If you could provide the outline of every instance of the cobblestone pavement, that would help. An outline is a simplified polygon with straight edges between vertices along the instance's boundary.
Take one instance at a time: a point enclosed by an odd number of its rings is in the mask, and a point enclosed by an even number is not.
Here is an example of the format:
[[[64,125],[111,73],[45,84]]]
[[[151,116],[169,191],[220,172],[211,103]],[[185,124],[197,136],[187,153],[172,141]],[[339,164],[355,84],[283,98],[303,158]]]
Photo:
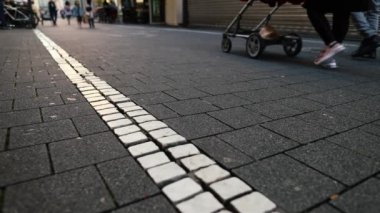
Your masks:
[[[311,62],[320,44],[314,39],[305,39],[303,52],[296,58],[287,58],[280,47],[270,47],[259,61],[245,57],[243,42],[234,39],[232,52],[228,55],[220,51],[220,33],[203,31],[153,27],[113,25],[98,25],[96,30],[61,25],[57,27],[43,26],[36,33],[31,30],[0,31],[0,212],[216,212],[252,212],[256,210],[280,212],[366,212],[380,212],[380,60],[350,60],[349,53],[355,46],[348,43],[349,51],[338,58],[341,69],[332,71],[315,68]]]

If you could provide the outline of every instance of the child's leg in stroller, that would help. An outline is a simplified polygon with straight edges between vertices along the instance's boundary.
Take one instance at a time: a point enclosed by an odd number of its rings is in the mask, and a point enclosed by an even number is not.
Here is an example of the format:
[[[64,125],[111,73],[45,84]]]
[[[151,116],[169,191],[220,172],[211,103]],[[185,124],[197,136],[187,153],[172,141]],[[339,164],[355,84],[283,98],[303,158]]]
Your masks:
[[[310,21],[313,26],[323,41],[326,45],[327,46],[336,40],[333,33],[330,25],[326,17],[325,16],[326,13],[323,12],[318,10],[311,9],[307,9],[307,14]]]
[[[342,43],[349,29],[349,23],[350,13],[348,12],[337,12],[333,14],[333,27],[332,31],[335,39],[336,39],[337,42]]]

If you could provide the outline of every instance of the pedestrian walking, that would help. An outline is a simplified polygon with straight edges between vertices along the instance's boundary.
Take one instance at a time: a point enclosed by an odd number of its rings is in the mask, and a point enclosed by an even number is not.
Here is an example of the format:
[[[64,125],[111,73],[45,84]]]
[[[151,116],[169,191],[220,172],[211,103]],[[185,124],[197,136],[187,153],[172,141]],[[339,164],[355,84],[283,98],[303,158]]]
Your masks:
[[[94,21],[94,14],[93,9],[92,2],[91,0],[87,0],[86,14],[88,19],[89,27],[90,29],[94,29],[95,28]]]
[[[378,34],[379,28],[380,0],[370,0],[370,7],[368,11],[360,12],[355,12],[351,13],[354,23],[357,29],[363,37],[363,39],[359,47],[352,55],[353,57],[376,58],[376,50],[380,45],[380,38]]]
[[[78,1],[75,1],[74,6],[72,11],[72,15],[75,17],[76,17],[79,28],[83,27],[82,26],[82,23],[83,13],[84,15],[83,10],[80,5]]]
[[[68,23],[68,25],[70,25],[71,15],[72,17],[72,12],[71,5],[69,1],[66,1],[65,3],[64,10],[65,18],[67,19]]]
[[[0,0],[0,28],[2,28],[6,26],[5,20],[4,7],[4,0]]]
[[[53,0],[49,0],[48,5],[49,13],[54,26],[56,26],[57,16],[57,8],[55,2]]]
[[[328,68],[337,68],[336,59],[335,61],[334,56],[340,52],[346,49],[342,44],[348,31],[349,27],[349,23],[350,13],[354,11],[364,11],[368,10],[369,6],[369,0],[347,0],[343,1],[333,0],[306,0],[303,6],[306,8],[308,17],[311,23],[316,31],[324,42],[325,46],[317,57],[314,61],[315,64]],[[331,26],[326,16],[328,13],[332,14],[332,24]]]

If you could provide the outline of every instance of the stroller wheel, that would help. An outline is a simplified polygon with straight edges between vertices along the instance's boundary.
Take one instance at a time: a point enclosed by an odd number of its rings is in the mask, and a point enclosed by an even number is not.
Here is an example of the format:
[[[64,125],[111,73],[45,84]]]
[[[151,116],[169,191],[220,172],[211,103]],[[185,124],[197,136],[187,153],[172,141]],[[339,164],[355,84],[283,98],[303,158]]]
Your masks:
[[[230,39],[226,37],[223,37],[221,47],[223,52],[228,53],[230,52],[232,45],[232,43]]]
[[[298,35],[294,33],[289,33],[283,37],[283,49],[287,56],[292,57],[298,55],[302,48],[302,38]]]
[[[259,58],[262,53],[265,47],[264,41],[263,40],[258,33],[252,33],[248,38],[246,42],[246,51],[250,58]]]

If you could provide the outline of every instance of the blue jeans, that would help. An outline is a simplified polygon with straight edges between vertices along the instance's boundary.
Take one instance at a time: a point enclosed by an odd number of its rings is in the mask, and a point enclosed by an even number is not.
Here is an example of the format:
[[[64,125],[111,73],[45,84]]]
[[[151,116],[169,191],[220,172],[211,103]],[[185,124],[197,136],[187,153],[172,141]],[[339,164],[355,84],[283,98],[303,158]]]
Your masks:
[[[352,15],[353,20],[355,25],[356,26],[358,31],[366,38],[373,36],[378,34],[379,19],[380,9],[380,0],[370,0],[370,8],[368,11],[362,12],[353,12]]]

